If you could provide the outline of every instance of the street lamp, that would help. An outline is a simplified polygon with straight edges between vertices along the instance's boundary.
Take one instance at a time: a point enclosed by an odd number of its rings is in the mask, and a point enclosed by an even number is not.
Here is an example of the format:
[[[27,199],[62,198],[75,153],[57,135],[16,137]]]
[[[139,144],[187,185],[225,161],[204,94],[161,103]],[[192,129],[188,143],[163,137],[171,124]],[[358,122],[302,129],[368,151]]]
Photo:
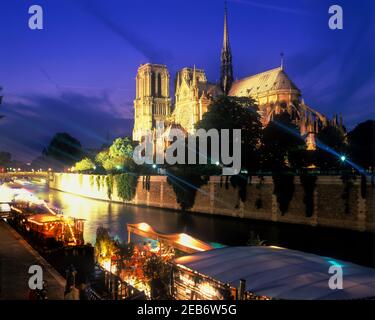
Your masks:
[[[343,154],[340,158],[341,161],[344,162],[346,161],[346,156],[344,155]]]

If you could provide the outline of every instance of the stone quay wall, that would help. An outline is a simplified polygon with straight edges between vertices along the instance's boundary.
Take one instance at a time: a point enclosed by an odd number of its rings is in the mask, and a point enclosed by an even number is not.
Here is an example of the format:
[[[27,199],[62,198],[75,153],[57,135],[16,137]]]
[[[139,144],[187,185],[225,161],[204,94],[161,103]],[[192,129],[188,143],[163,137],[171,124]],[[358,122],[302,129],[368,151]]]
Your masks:
[[[228,216],[232,217],[317,226],[335,227],[363,231],[375,231],[375,188],[369,180],[361,183],[361,177],[357,177],[348,184],[339,176],[318,176],[315,185],[309,197],[307,194],[306,189],[299,176],[295,176],[293,182],[294,190],[287,209],[284,213],[281,212],[277,197],[274,193],[274,182],[272,176],[258,177],[253,176],[247,184],[245,197],[240,198],[239,187],[233,187],[228,177],[214,176],[196,192],[194,204],[188,212]],[[105,183],[105,176],[101,176],[98,183],[98,176],[66,173],[50,173],[48,180],[50,188],[94,199],[176,210],[181,210],[176,195],[166,176],[139,176],[134,197],[131,201],[123,201],[118,194],[114,183],[111,200],[108,196],[107,187]],[[308,196],[310,200],[310,213],[307,215],[307,208]]]

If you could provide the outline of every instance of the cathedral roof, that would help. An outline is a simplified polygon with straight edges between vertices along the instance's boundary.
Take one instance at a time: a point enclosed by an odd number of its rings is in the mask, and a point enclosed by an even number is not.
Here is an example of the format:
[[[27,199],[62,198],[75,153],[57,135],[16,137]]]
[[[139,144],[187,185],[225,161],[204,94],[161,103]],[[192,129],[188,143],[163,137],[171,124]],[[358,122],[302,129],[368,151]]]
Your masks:
[[[273,69],[257,74],[238,80],[234,82],[229,93],[230,96],[241,96],[258,95],[269,91],[276,90],[294,90],[299,91],[296,85],[290,80],[288,76],[285,72],[281,66],[277,68]]]

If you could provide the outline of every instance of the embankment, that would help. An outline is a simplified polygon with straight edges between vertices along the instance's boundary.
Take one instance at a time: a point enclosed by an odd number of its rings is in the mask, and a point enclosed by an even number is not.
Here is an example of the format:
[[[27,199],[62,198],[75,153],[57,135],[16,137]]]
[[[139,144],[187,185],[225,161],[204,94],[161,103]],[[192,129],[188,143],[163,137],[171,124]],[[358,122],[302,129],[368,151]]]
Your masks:
[[[316,226],[325,226],[350,229],[362,231],[375,231],[375,189],[371,182],[363,180],[360,176],[345,178],[338,176],[321,176],[305,178],[299,176],[275,179],[269,175],[264,177],[252,177],[244,186],[237,186],[231,182],[231,177],[212,177],[200,187],[195,196],[194,203],[188,211],[192,212],[271,221]],[[179,199],[166,176],[140,176],[134,186],[132,200],[125,201],[119,195],[116,183],[108,182],[106,176],[60,173],[50,173],[49,178],[49,184],[50,188],[100,200],[130,203],[136,205],[140,205],[170,209],[180,210]]]

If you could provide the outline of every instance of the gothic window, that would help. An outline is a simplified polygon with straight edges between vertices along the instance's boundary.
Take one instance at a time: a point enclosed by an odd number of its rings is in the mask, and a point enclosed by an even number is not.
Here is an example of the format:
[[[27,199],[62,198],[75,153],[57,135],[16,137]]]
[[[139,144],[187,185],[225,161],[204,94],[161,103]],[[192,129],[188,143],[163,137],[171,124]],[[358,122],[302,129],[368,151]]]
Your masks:
[[[161,97],[162,95],[162,86],[161,75],[159,72],[157,79],[157,87],[158,97]]]
[[[151,74],[151,96],[155,96],[155,74],[153,71]]]

